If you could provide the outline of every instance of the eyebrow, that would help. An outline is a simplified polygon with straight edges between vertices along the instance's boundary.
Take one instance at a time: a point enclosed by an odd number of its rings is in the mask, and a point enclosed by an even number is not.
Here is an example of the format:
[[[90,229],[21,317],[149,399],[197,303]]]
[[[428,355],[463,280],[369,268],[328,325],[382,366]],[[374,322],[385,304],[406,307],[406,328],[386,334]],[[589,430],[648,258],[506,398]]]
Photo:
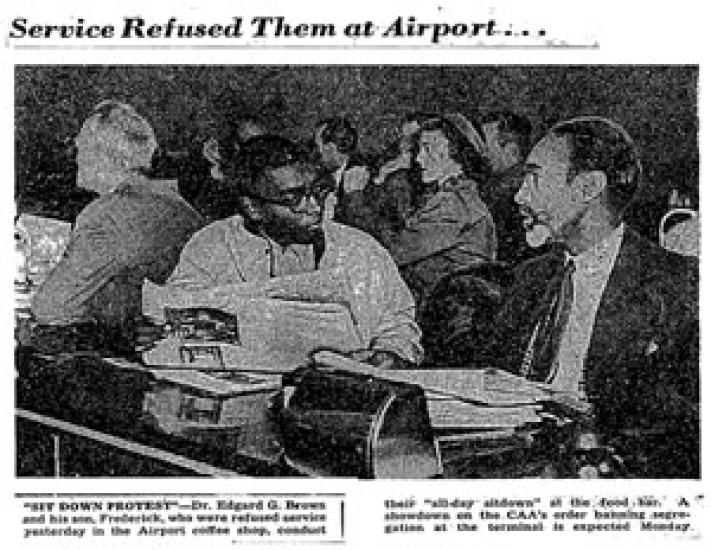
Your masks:
[[[302,185],[300,186],[291,187],[285,188],[280,188],[279,191],[281,193],[301,193],[306,191],[307,187]]]
[[[534,163],[526,163],[524,166],[524,170],[527,172],[536,171],[542,168],[538,165]]]

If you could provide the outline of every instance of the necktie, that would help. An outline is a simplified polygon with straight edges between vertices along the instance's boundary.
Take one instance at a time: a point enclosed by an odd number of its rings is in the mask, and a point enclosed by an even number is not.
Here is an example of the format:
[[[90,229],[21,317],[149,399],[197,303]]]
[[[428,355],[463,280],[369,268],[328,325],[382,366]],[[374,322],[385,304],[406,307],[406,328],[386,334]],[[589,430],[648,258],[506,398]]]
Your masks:
[[[572,257],[568,257],[552,279],[547,289],[541,310],[534,328],[523,358],[520,371],[523,376],[532,380],[549,383],[554,379],[558,368],[557,359],[563,333],[567,325],[573,300],[573,274],[575,270],[575,265]]]

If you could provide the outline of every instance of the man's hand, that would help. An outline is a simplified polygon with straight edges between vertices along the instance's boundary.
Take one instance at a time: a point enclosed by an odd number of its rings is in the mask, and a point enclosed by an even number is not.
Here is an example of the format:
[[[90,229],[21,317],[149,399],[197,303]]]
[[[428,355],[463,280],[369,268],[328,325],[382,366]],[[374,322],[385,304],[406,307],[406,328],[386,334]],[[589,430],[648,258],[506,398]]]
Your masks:
[[[370,350],[361,350],[350,353],[348,356],[352,359],[363,363],[367,363],[377,368],[390,369],[403,369],[409,367],[409,363],[392,352],[380,350],[376,351]]]
[[[387,369],[403,369],[408,367],[408,363],[394,353],[387,351],[374,351],[367,362],[378,368]]]

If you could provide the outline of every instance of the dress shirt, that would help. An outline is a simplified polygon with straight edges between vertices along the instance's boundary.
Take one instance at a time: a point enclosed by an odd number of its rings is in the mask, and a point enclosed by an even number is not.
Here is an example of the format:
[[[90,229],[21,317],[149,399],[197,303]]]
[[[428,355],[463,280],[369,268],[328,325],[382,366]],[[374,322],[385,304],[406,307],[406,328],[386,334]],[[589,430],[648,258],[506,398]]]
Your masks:
[[[573,275],[573,300],[567,324],[563,332],[556,361],[556,373],[551,383],[555,389],[584,395],[583,382],[584,362],[586,358],[599,305],[619,251],[625,227],[621,224],[604,239],[591,248],[576,256],[569,256],[568,261],[574,262],[575,268]]]

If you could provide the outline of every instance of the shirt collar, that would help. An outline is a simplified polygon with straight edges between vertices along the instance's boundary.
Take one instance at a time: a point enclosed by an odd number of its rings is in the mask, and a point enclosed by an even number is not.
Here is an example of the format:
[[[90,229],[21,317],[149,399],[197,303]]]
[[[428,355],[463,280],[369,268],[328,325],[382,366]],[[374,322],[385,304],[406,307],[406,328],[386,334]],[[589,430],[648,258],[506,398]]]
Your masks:
[[[348,163],[348,159],[345,159],[344,161],[334,173],[334,177],[336,182],[339,183],[343,177],[343,175],[346,170]]]
[[[127,172],[121,181],[114,189],[115,192],[124,193],[135,193],[152,192],[151,185],[151,180],[139,172]]]
[[[577,272],[586,272],[599,271],[610,272],[619,252],[624,232],[624,224],[621,224],[616,228],[602,240],[595,244],[594,246],[575,256],[566,253],[566,259],[573,259]]]
[[[461,172],[457,172],[445,176],[441,179],[438,185],[438,190],[447,190],[452,188],[456,186],[463,177],[463,175]]]

